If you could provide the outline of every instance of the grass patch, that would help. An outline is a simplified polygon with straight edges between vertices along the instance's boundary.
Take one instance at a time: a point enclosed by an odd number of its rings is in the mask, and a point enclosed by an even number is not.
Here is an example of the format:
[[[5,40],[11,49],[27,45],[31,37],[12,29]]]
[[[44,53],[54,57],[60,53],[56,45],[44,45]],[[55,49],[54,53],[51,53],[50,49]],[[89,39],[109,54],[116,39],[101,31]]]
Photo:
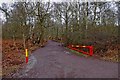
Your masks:
[[[74,50],[70,49],[66,47],[64,48],[71,52],[77,55],[87,57],[89,56],[80,52],[78,52]]]

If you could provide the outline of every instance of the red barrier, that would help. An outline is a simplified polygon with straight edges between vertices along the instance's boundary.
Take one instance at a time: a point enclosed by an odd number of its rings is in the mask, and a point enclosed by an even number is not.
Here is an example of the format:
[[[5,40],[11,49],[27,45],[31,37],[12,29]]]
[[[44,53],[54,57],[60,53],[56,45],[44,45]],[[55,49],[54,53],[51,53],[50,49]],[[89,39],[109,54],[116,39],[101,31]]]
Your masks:
[[[69,48],[76,51],[81,52],[84,54],[86,54],[92,56],[93,54],[93,46],[85,46],[73,45],[68,45],[68,49]],[[82,50],[76,49],[78,48],[88,48],[89,49],[89,53]]]

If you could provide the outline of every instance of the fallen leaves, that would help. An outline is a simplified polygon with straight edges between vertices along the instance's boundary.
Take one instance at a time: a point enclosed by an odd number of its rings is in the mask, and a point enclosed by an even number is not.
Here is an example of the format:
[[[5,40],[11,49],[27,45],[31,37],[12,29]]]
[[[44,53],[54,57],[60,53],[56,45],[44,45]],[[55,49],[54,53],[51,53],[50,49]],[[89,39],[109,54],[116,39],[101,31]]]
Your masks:
[[[18,53],[18,48],[21,46],[17,46],[17,47],[14,45],[12,44],[15,43],[11,40],[3,40],[2,43],[2,76],[5,76],[13,72],[14,70],[19,68],[21,64],[23,64],[25,61],[23,53],[24,55],[24,51],[22,50],[21,52],[21,49]],[[22,40],[17,40],[16,43],[18,44],[22,44]]]
[[[94,55],[96,58],[96,56],[101,59],[114,62],[118,62],[118,54],[119,56],[118,50],[120,46],[120,45],[115,44],[117,45],[111,44],[107,44],[107,46],[102,46],[100,43],[99,46],[95,45],[95,50],[93,51],[95,51]],[[100,47],[100,45],[101,45],[101,46]]]
[[[14,41],[10,39],[11,40],[3,40],[2,43],[2,76],[4,77],[9,75],[9,76],[14,72],[21,68],[25,63],[25,52],[23,44],[23,40],[19,39],[15,40],[15,43]],[[31,42],[27,42],[26,45],[29,50],[29,54],[30,53],[35,50],[39,47],[42,47],[41,44],[35,45],[34,46]],[[46,42],[45,40],[42,44],[44,46],[45,46]]]

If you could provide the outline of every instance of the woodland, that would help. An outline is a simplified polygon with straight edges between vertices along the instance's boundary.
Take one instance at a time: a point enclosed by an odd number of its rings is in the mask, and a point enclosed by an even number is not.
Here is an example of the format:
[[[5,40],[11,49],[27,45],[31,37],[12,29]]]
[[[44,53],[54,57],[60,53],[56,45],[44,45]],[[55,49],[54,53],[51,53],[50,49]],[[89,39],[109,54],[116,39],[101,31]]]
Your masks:
[[[2,23],[2,50],[3,76],[7,75],[12,72],[16,71],[19,67],[20,64],[22,66],[25,62],[25,54],[24,52],[26,48],[28,49],[30,53],[38,48],[41,48],[47,45],[47,40],[52,40],[61,43],[63,47],[65,47],[69,45],[69,44],[85,46],[91,45],[94,46],[94,56],[92,57],[95,57],[115,62],[118,62],[118,50],[120,47],[120,43],[119,45],[118,40],[119,34],[118,36],[118,31],[120,16],[120,2],[17,2],[9,4],[7,3],[3,3],[0,7],[0,13],[4,14],[4,19],[1,19]]]

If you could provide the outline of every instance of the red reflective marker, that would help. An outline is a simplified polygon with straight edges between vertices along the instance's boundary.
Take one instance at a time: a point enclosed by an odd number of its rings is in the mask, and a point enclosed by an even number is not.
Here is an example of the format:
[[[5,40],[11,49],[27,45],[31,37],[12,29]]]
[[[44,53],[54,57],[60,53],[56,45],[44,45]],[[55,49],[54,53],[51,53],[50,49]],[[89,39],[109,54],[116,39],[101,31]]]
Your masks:
[[[26,63],[28,63],[28,49],[25,50],[26,54]]]

